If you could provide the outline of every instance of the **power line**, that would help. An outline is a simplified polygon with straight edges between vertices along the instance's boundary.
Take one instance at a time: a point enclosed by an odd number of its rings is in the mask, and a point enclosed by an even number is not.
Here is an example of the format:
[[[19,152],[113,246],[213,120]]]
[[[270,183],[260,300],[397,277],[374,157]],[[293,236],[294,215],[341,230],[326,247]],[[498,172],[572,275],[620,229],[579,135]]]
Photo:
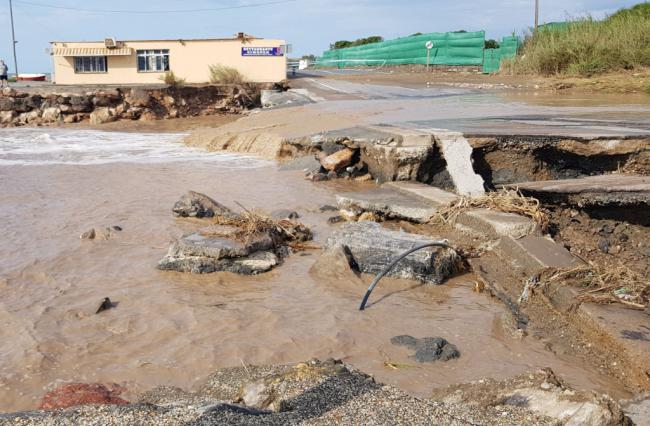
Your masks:
[[[279,0],[267,2],[233,6],[227,6],[215,8],[188,9],[172,10],[158,10],[154,9],[150,10],[117,10],[95,9],[91,9],[72,7],[59,6],[20,0],[14,0],[15,4],[27,5],[36,7],[74,11],[80,12],[99,13],[133,14],[155,14],[178,13],[193,13],[219,11],[237,9],[251,8],[275,5],[283,4],[298,1],[296,0]]]

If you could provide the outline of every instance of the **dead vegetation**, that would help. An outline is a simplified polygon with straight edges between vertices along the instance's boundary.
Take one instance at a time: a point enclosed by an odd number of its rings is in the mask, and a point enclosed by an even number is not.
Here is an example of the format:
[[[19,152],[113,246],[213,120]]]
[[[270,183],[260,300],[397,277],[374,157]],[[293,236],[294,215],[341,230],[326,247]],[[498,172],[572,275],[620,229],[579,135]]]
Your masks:
[[[543,232],[547,231],[550,222],[548,216],[542,211],[540,203],[537,199],[530,197],[526,197],[517,190],[507,189],[503,189],[496,192],[492,192],[480,197],[473,197],[463,196],[438,211],[436,215],[432,219],[433,223],[453,224],[459,215],[467,211],[478,208],[484,208],[509,213],[513,213],[529,217],[537,222]]]
[[[214,84],[241,84],[245,82],[246,78],[235,68],[219,64],[209,66],[210,82]]]
[[[234,238],[241,241],[248,242],[254,237],[264,233],[268,233],[273,237],[295,248],[307,249],[309,246],[306,242],[311,240],[313,236],[311,230],[302,223],[290,219],[278,220],[272,219],[261,212],[251,211],[244,208],[244,212],[242,214],[230,216],[218,216],[212,219],[214,224],[231,226],[237,228],[237,231],[224,233],[223,235],[217,235],[217,233],[211,233],[211,236],[219,236],[223,237]]]
[[[547,285],[553,283],[572,284],[587,290],[576,298],[580,301],[605,304],[614,303],[619,303],[639,309],[650,307],[650,283],[647,278],[623,265],[614,268],[610,267],[605,267],[591,263],[572,268],[559,270],[541,281]]]

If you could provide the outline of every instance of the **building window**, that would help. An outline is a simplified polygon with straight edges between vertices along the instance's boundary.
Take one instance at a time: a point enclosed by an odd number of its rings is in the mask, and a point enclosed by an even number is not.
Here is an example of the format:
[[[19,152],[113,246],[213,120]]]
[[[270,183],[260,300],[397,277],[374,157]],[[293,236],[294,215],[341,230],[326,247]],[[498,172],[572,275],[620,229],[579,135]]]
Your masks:
[[[165,72],[170,70],[169,63],[169,50],[137,50],[138,72]]]
[[[75,73],[107,73],[107,57],[103,56],[91,56],[89,57],[74,57]]]

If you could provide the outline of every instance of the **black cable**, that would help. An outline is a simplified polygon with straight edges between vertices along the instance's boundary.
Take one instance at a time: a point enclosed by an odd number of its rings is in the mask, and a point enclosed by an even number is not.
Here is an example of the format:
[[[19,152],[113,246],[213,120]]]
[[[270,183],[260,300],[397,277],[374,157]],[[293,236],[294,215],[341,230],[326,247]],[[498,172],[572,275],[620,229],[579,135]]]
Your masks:
[[[415,252],[425,248],[432,247],[436,247],[451,248],[447,243],[441,242],[434,242],[418,246],[404,253],[398,257],[379,273],[375,278],[369,287],[361,303],[359,310],[362,311],[364,310],[370,295],[380,280],[391,270],[403,259],[409,255]]]

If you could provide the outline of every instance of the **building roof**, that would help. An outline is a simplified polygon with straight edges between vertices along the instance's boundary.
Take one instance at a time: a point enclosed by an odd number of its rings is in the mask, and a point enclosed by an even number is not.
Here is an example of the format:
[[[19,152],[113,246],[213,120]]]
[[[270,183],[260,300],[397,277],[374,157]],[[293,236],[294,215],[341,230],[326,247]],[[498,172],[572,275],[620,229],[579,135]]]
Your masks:
[[[116,39],[117,41],[126,43],[133,42],[178,42],[201,41],[233,41],[240,40],[240,37],[231,37],[229,38],[186,38],[164,39],[148,39],[130,40],[126,40]],[[82,41],[62,40],[55,40],[49,42],[51,43],[104,43],[104,40],[89,41],[89,40]],[[266,38],[260,38],[248,35],[246,35],[245,38],[247,40],[263,40]]]

